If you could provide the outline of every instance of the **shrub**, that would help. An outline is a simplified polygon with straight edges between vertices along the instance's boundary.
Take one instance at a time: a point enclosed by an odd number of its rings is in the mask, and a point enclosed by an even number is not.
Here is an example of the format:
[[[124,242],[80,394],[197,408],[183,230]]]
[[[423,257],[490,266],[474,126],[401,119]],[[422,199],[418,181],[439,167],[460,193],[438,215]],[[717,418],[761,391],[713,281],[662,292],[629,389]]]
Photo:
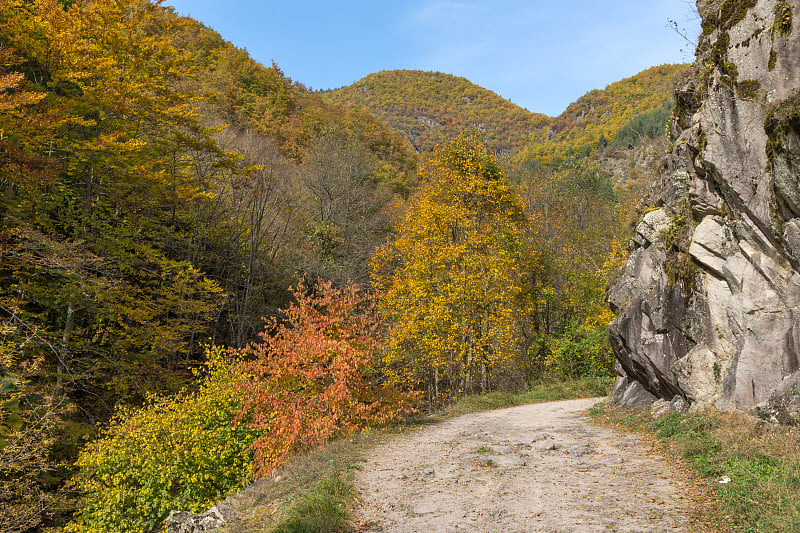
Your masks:
[[[381,383],[373,365],[384,347],[378,336],[380,323],[375,312],[374,298],[364,295],[351,285],[341,290],[333,288],[330,282],[319,281],[310,291],[302,286],[292,291],[296,302],[286,310],[286,321],[280,322],[274,318],[268,321],[261,335],[263,342],[250,345],[238,353],[251,360],[238,367],[250,377],[236,385],[243,392],[242,415],[250,420],[250,427],[264,432],[254,444],[256,470],[261,476],[281,465],[294,453],[320,446],[336,434],[360,428],[370,423],[387,422],[403,413],[409,405],[410,398]]]
[[[77,463],[80,469],[75,486],[82,494],[78,512],[73,520],[65,529],[65,533],[114,531],[119,533],[148,531],[157,527],[174,509],[186,509],[197,512],[210,507],[232,489],[242,486],[251,479],[251,445],[257,436],[256,432],[234,422],[239,404],[237,393],[229,384],[236,379],[222,349],[216,347],[207,349],[208,362],[201,377],[202,383],[196,392],[184,391],[173,398],[153,397],[144,408],[119,411],[99,439],[88,445],[81,454]]]
[[[607,321],[584,320],[583,322],[570,322],[566,324],[564,331],[561,335],[551,340],[550,351],[547,360],[547,368],[564,377],[572,378],[585,377],[607,377],[613,375],[614,357],[608,342],[608,336]]]

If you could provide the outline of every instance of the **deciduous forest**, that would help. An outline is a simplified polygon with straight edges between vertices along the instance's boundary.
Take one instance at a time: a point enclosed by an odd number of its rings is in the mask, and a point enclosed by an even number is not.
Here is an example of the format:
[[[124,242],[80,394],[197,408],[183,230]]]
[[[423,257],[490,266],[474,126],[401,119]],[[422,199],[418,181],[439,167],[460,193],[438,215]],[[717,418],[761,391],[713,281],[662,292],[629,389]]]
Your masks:
[[[172,509],[204,510],[230,492],[281,465],[288,457],[342,434],[435,409],[475,392],[523,389],[536,380],[591,376],[606,382],[614,375],[606,328],[612,317],[603,299],[606,283],[624,260],[637,200],[652,177],[638,162],[657,159],[682,66],[662,66],[587,95],[556,119],[529,113],[462,80],[452,82],[438,74],[398,73],[399,80],[363,81],[333,98],[287,78],[276,64],[262,66],[213,31],[151,0],[4,0],[0,10],[0,531],[16,532],[45,530],[138,532],[158,529]],[[450,127],[422,140],[399,123],[390,109],[408,109]],[[384,96],[385,112],[363,108],[344,94]],[[387,89],[391,84],[416,87],[417,100]],[[438,101],[425,98],[431,82],[438,86]]]

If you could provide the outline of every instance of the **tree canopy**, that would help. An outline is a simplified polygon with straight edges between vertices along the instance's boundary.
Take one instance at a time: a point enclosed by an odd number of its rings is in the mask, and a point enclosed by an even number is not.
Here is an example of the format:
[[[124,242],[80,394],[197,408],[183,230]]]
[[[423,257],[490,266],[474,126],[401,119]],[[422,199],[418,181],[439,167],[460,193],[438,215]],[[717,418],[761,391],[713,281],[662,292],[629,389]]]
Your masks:
[[[437,151],[420,172],[421,190],[411,201],[393,239],[376,253],[373,262],[375,285],[380,290],[381,308],[388,320],[390,352],[385,361],[391,375],[400,382],[423,391],[430,406],[479,390],[486,391],[514,367],[517,352],[515,304],[520,291],[525,216],[520,200],[506,181],[496,161],[478,135],[469,133]]]

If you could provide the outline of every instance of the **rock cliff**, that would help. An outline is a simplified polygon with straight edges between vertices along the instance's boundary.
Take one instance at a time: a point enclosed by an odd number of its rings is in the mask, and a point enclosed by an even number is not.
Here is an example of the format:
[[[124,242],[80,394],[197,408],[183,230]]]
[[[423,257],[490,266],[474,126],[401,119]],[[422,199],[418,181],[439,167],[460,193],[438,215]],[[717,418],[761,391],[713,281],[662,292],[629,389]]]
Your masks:
[[[610,328],[611,343],[617,357],[618,377],[612,401],[625,405],[644,405],[663,398],[674,405],[752,411],[790,423],[800,421],[800,196],[800,42],[793,18],[800,10],[800,0],[700,0],[696,3],[704,24],[692,80],[677,93],[677,108],[671,127],[674,144],[663,174],[643,201],[643,215],[637,227],[628,262],[609,291],[608,301],[617,316]]]

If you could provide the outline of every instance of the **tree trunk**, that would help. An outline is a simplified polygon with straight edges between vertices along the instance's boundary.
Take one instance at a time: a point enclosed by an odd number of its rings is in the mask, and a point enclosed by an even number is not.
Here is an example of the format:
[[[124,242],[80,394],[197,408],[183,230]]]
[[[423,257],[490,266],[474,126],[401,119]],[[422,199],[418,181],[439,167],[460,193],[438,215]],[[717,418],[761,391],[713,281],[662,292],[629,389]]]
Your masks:
[[[61,397],[64,393],[64,377],[70,374],[65,361],[66,356],[69,351],[69,346],[74,324],[75,307],[73,301],[70,300],[68,303],[64,329],[62,336],[62,340],[60,354],[58,354],[56,378],[56,396]]]
[[[439,375],[438,368],[436,368],[434,372],[434,386],[435,402],[438,406],[439,394]]]

